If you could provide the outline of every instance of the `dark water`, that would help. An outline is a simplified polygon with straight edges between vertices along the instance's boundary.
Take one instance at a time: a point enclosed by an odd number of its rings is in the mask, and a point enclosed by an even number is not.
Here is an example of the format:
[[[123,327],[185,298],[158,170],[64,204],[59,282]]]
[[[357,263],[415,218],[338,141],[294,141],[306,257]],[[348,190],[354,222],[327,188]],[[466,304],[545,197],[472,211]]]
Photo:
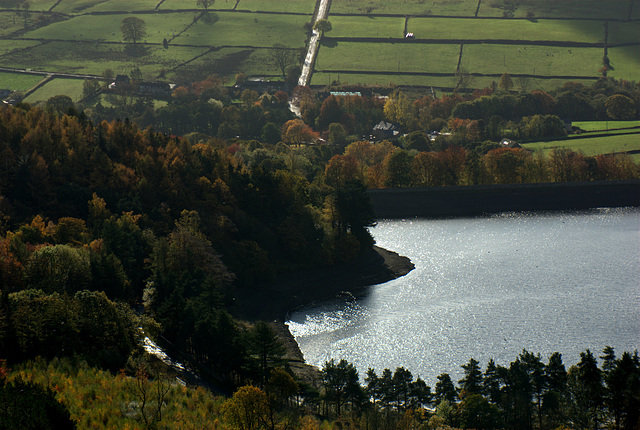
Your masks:
[[[545,363],[552,352],[561,351],[566,367],[579,361],[579,353],[589,348],[599,356],[604,346],[611,345],[619,353],[640,349],[640,208],[623,208],[564,213],[512,213],[476,218],[441,220],[383,221],[371,230],[378,245],[410,258],[417,268],[408,275],[385,284],[369,287],[361,297],[351,298],[347,296],[293,313],[288,324],[308,362],[320,366],[327,360],[344,358],[356,365],[362,377],[369,366],[379,370],[404,366],[433,385],[438,374],[448,371],[456,383],[462,373],[460,366],[473,357],[484,367],[490,358],[506,366],[525,348],[541,355]]]

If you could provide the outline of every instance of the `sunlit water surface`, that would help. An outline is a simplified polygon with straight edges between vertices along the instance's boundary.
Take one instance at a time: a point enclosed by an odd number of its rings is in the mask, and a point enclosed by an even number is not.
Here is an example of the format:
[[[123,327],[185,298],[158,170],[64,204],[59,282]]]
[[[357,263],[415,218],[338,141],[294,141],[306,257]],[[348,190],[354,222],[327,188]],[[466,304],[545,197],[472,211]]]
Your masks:
[[[357,298],[344,295],[337,299],[297,311],[290,315],[288,324],[308,362],[321,367],[326,360],[343,358],[355,364],[362,377],[369,366],[379,371],[403,366],[433,385],[438,374],[448,372],[456,383],[463,373],[460,367],[473,357],[484,367],[491,357],[499,364],[508,365],[524,348],[541,354],[545,363],[552,352],[562,352],[566,367],[579,361],[579,353],[589,348],[599,356],[604,346],[611,345],[618,353],[640,349],[640,211],[637,207],[560,213],[512,213],[476,218],[434,220],[381,221],[371,231],[378,245],[410,258],[417,268],[406,276],[381,285],[369,287]]]

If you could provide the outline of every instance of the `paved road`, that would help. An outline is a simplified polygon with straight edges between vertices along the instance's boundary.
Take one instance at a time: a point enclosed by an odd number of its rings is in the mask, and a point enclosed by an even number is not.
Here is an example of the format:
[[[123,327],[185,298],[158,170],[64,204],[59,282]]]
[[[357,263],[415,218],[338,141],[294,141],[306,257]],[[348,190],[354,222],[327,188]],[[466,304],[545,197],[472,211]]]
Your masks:
[[[320,38],[320,32],[314,29],[310,41],[308,50],[298,83],[305,86],[309,84],[309,79],[311,71],[311,67],[317,54],[317,51]],[[321,0],[315,23],[316,22],[327,17],[329,0]]]

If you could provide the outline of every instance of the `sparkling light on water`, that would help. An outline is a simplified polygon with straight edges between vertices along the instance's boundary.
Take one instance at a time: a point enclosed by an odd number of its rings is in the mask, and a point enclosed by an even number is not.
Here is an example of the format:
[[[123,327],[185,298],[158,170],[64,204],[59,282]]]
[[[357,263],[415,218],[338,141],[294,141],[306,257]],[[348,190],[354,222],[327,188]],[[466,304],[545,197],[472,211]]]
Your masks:
[[[321,367],[326,360],[344,358],[355,364],[362,377],[369,366],[379,371],[404,366],[433,385],[438,374],[448,371],[455,383],[462,375],[460,367],[473,357],[484,367],[490,358],[506,366],[525,348],[542,356],[545,363],[551,352],[560,351],[567,366],[579,361],[579,353],[589,348],[598,356],[606,344],[614,347],[618,353],[640,349],[640,209],[626,208],[566,213],[512,213],[486,217],[442,220],[382,221],[372,231],[378,245],[410,258],[417,267],[406,276],[384,284],[370,287],[358,298],[345,297],[293,313],[288,324],[308,362]]]

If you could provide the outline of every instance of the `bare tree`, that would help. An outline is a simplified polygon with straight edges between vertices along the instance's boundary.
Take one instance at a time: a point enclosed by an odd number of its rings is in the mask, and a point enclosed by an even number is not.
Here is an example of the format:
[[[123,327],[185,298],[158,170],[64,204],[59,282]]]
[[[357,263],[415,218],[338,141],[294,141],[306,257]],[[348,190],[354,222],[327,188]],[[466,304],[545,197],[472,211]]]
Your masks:
[[[296,60],[296,51],[285,47],[279,44],[275,44],[269,51],[269,56],[273,65],[275,65],[281,72],[284,80],[286,76],[287,69],[291,66],[295,64]]]
[[[465,69],[459,68],[456,72],[454,76],[454,92],[463,92],[469,89],[471,85],[473,78]]]
[[[149,380],[146,365],[141,362],[137,367],[133,385],[130,392],[138,399],[137,404],[139,411],[139,415],[146,429],[157,428],[162,419],[162,414],[163,410],[166,406],[166,400],[171,388],[166,375],[159,375],[153,382]]]
[[[17,4],[17,8],[24,10],[20,13],[24,20],[24,26],[26,29],[27,25],[27,21],[29,17],[29,12],[31,5],[29,1],[27,0],[22,0]]]

